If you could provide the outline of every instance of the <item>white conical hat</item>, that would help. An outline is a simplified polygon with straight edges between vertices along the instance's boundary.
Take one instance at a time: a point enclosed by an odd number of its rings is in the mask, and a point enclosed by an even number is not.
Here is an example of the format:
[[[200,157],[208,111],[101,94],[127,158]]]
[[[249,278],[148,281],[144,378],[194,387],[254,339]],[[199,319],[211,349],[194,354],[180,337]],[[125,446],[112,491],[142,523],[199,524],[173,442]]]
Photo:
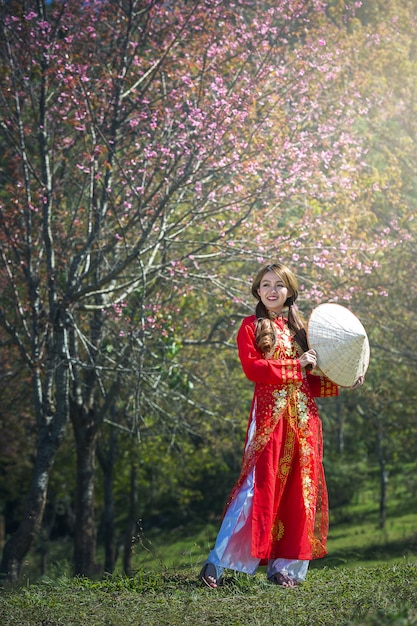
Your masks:
[[[335,303],[325,303],[316,307],[311,313],[307,328],[307,335],[309,347],[317,352],[317,365],[326,377],[336,384],[343,387],[350,387],[355,384],[359,377],[364,376],[369,364],[370,351],[368,338],[365,330],[359,319],[349,310],[345,307]]]

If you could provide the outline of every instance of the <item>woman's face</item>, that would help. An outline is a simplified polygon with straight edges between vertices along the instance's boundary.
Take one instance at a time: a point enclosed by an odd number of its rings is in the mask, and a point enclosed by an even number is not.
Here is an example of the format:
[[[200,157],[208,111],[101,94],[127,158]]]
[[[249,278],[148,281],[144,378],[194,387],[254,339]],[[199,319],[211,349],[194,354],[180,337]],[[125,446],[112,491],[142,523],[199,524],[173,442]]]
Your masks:
[[[258,294],[262,302],[267,309],[267,310],[277,314],[281,313],[285,302],[290,295],[282,280],[273,270],[269,270],[263,277],[260,283],[260,286],[258,290]]]

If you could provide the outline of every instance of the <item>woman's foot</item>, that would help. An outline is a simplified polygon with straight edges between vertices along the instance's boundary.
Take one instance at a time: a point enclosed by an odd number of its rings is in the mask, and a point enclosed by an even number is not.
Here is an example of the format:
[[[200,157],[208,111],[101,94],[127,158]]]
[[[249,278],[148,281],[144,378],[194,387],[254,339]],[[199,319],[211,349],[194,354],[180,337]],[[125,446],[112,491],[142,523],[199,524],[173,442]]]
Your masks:
[[[298,585],[298,581],[286,575],[281,572],[277,572],[268,578],[269,581],[274,584],[285,587],[290,588],[296,587]]]
[[[214,589],[218,587],[221,582],[222,575],[219,571],[215,564],[208,562],[203,565],[199,577],[202,582],[207,586]]]

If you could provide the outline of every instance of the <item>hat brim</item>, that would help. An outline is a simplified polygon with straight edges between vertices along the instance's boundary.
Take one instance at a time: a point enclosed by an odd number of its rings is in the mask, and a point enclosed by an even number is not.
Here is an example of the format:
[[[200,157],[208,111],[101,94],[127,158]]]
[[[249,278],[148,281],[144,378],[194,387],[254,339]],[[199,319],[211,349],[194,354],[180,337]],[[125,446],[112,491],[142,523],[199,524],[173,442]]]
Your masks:
[[[342,387],[352,387],[360,377],[365,375],[369,364],[370,350],[367,334],[362,324],[356,315],[344,306],[334,303],[325,303],[316,307],[311,313],[307,327],[307,338],[309,347],[317,352],[317,365],[326,377],[336,384]]]

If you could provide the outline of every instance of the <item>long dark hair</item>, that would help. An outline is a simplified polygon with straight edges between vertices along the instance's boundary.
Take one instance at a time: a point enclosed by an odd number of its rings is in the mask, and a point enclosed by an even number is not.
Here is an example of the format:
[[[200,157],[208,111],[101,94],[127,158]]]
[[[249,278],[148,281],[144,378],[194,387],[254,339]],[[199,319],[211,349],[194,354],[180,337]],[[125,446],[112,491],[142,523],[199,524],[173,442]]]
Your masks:
[[[288,267],[281,263],[277,262],[266,266],[261,269],[256,276],[253,282],[251,292],[258,301],[256,307],[255,312],[257,319],[256,341],[258,347],[261,352],[266,353],[270,352],[275,344],[275,324],[272,323],[270,315],[267,309],[261,300],[258,292],[262,280],[265,274],[272,270],[282,281],[285,286],[288,290],[289,295],[283,306],[288,308],[288,325],[290,329],[294,334],[295,340],[304,352],[308,350],[307,338],[304,321],[297,308],[294,304],[298,296],[298,282],[294,274]]]

